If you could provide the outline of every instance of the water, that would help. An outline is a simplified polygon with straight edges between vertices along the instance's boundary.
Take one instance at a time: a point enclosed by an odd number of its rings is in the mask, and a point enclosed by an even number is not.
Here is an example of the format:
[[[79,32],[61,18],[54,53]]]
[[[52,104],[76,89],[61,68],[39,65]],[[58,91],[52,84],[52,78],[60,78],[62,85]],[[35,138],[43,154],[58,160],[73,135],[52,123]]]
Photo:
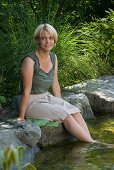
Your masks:
[[[108,147],[110,146],[105,146],[98,144],[90,144],[79,142],[78,142],[73,138],[71,139],[66,141],[59,145],[42,148],[41,148],[39,153],[36,156],[34,161],[34,165],[36,166],[38,170],[45,170],[43,169],[50,170],[100,170],[114,170],[114,148]],[[110,118],[105,116],[106,117],[100,117],[95,119],[88,122],[87,123],[93,138],[106,143],[113,143],[114,145],[114,117],[110,116]]]

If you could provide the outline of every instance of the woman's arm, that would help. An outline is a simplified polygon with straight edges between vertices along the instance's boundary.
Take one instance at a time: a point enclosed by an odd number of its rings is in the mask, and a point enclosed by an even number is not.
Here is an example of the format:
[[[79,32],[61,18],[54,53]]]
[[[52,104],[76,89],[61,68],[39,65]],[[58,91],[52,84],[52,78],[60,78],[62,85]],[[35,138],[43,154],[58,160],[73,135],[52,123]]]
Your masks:
[[[55,65],[54,76],[54,80],[52,86],[53,95],[57,97],[60,97],[61,99],[61,92],[58,80],[58,67],[57,60],[57,56],[55,56],[56,58]]]
[[[25,113],[29,98],[29,97],[31,90],[32,85],[32,81],[34,66],[34,62],[30,57],[26,57],[23,62],[22,65],[21,72],[23,84],[23,92],[20,104],[20,112],[18,120],[17,118],[16,121],[20,121],[24,120]]]

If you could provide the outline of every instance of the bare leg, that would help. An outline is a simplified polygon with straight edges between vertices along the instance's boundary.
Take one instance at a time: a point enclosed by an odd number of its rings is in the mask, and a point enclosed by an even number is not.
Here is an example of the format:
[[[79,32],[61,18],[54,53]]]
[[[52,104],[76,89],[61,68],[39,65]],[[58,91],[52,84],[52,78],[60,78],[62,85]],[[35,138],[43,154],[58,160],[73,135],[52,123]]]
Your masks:
[[[88,134],[76,121],[72,115],[68,115],[70,116],[66,116],[68,117],[64,119],[63,123],[65,127],[73,136],[77,138],[81,141],[93,143],[95,142]]]
[[[82,116],[80,112],[79,112],[75,114],[72,114],[72,115],[78,124],[85,130],[87,134],[91,137],[90,133],[87,126],[85,121]]]

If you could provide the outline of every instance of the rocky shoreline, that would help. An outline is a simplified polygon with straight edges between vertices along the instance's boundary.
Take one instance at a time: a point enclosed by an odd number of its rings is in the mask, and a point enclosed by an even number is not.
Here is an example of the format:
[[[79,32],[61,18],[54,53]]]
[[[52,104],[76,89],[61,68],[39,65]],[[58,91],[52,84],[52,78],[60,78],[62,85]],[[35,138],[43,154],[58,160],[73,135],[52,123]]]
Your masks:
[[[27,161],[32,162],[34,155],[38,152],[40,148],[38,147],[42,146],[42,147],[60,143],[70,137],[69,133],[65,130],[63,124],[59,123],[58,127],[50,126],[46,126],[40,127],[34,124],[35,123],[25,122],[14,122],[5,120],[0,122],[0,150],[2,150],[11,145],[11,143],[14,147],[21,146],[25,146],[25,162]],[[80,109],[85,120],[86,119],[90,119],[94,118],[94,115],[103,113],[104,114],[114,114],[114,76],[112,75],[110,76],[104,76],[97,79],[89,80],[88,81],[64,88],[62,92],[62,97],[66,100]],[[4,109],[0,108],[0,111],[5,114],[9,116],[8,118],[10,118],[17,114],[16,110],[11,108]],[[13,104],[14,108],[17,102],[18,105],[18,103],[15,96],[15,99]],[[10,114],[11,112],[12,110],[12,114]]]

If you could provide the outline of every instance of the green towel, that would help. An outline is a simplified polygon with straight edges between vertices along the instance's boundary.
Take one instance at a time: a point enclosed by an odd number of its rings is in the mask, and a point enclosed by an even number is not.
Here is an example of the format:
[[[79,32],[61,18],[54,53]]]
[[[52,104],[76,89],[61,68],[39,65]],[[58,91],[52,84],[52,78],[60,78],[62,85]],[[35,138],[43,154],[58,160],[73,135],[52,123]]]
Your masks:
[[[58,124],[60,123],[56,122],[51,122],[47,120],[39,119],[40,120],[32,119],[26,119],[26,122],[31,122],[41,127],[44,126],[51,126],[58,127]]]
[[[47,120],[39,119],[26,119],[26,122],[30,122],[35,124],[36,125],[41,127],[44,126],[51,126],[58,127],[59,123],[57,122],[52,122]],[[8,119],[8,121],[10,121],[14,120],[14,118],[12,119]]]

